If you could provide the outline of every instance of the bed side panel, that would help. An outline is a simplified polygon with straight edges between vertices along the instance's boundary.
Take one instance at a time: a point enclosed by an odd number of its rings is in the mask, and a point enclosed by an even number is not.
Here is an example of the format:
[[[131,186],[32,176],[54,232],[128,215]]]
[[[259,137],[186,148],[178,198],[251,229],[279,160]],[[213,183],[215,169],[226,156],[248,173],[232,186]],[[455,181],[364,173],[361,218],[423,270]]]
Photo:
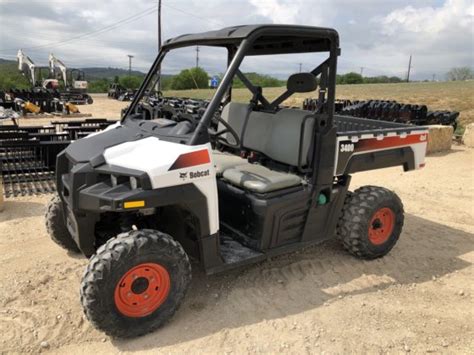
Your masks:
[[[381,134],[363,134],[359,136],[339,136],[337,140],[336,151],[335,177],[336,176],[362,171],[402,165],[405,171],[418,169],[424,166],[427,143],[428,130],[418,130],[408,134],[406,133],[390,132],[385,135]]]

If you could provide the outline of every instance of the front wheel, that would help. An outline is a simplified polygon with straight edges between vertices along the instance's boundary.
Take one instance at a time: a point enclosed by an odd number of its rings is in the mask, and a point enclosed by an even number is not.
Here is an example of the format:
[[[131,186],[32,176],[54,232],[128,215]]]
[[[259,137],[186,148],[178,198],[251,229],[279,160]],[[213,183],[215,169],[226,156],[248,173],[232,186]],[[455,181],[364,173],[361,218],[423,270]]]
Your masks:
[[[337,233],[345,248],[352,254],[365,259],[374,259],[386,255],[395,245],[401,233],[404,221],[404,214],[402,202],[398,196],[393,192],[385,188],[373,186],[363,186],[347,196],[337,228]]]
[[[77,245],[73,239],[66,226],[63,207],[63,203],[59,196],[60,195],[55,194],[49,202],[46,208],[45,221],[47,231],[53,241],[58,245],[64,249],[70,252],[75,253],[79,253],[80,251]]]
[[[191,279],[191,266],[187,255],[180,244],[168,235],[154,230],[142,229],[121,234],[102,245],[91,259],[83,277],[81,288],[81,300],[86,316],[95,327],[109,335],[122,338],[139,336],[155,330],[171,318],[183,300]]]

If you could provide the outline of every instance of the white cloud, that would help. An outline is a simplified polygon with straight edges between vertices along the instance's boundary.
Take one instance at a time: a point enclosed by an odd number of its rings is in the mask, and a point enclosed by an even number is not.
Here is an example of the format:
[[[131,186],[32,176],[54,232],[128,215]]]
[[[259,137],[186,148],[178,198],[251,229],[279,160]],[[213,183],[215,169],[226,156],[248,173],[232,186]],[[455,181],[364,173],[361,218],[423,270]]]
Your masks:
[[[443,31],[452,29],[459,26],[472,33],[473,27],[474,4],[470,0],[447,0],[443,6],[438,8],[430,7],[425,7],[415,8],[412,6],[407,6],[403,8],[395,10],[383,17],[376,20],[383,26],[383,33],[390,36],[395,35],[400,32],[404,32],[421,33],[431,35],[435,35]]]
[[[473,27],[474,6],[471,0],[401,0],[391,1],[369,0],[242,0],[174,0],[163,2],[163,40],[185,33],[199,32],[233,25],[263,23],[288,23],[315,26],[324,26],[336,28],[340,34],[342,53],[338,64],[339,72],[359,71],[362,66],[366,75],[404,75],[409,55],[413,53],[414,77],[418,79],[430,78],[434,72],[440,77],[453,66],[473,65]],[[0,0],[0,58],[14,59],[18,48],[23,48],[39,65],[46,64],[48,52],[52,51],[68,65],[81,67],[98,66],[110,66],[126,68],[128,64],[127,53],[135,55],[133,62],[134,67],[145,72],[156,55],[157,46],[156,11],[134,21],[123,23],[111,30],[53,46],[49,44],[67,40],[112,24],[153,6],[157,0],[110,0],[106,1],[88,0],[30,0],[26,1]],[[290,59],[280,58],[265,59],[263,66],[252,60],[246,61],[246,70],[259,71],[270,74],[298,69],[298,63],[303,62],[303,68],[311,68],[316,64],[311,56],[298,56]],[[201,65],[210,70],[220,70],[220,58],[209,56],[202,50]],[[184,56],[176,60],[176,67],[193,64],[195,52]]]
[[[422,6],[416,7],[411,5],[395,9],[383,16],[375,16],[371,21],[376,27],[381,35],[379,39],[380,43],[374,51],[390,53],[397,55],[403,54],[406,59],[412,53],[414,60],[414,71],[416,76],[424,78],[429,77],[429,71],[441,78],[450,68],[458,66],[473,66],[474,62],[473,57],[474,50],[473,46],[474,6],[470,0],[446,0],[442,6]],[[400,70],[404,65],[400,65]]]
[[[273,23],[286,24],[292,24],[296,22],[297,17],[298,13],[301,8],[302,2],[298,0],[292,1],[285,3],[280,0],[269,0],[265,1],[257,0],[250,0],[251,4],[256,7],[258,13],[263,16],[267,17],[271,19]]]

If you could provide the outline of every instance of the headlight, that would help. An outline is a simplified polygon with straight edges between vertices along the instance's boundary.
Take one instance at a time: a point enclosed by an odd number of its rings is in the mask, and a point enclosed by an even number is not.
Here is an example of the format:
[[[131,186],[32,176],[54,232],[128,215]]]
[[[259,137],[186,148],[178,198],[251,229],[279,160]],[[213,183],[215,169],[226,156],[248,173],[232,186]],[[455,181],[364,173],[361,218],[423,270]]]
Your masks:
[[[137,178],[132,176],[125,176],[119,175],[119,176],[111,174],[110,177],[111,184],[114,188],[120,184],[124,184],[128,182],[132,190],[136,189],[140,186],[139,182]]]

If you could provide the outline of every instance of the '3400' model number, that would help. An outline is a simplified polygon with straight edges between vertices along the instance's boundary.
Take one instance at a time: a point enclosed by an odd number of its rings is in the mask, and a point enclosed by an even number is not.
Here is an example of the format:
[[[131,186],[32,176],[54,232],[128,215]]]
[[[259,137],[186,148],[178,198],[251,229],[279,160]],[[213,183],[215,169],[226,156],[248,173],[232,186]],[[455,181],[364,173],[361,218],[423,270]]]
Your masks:
[[[354,144],[350,144],[351,143],[347,144],[341,144],[340,147],[340,152],[353,152],[354,150]]]

